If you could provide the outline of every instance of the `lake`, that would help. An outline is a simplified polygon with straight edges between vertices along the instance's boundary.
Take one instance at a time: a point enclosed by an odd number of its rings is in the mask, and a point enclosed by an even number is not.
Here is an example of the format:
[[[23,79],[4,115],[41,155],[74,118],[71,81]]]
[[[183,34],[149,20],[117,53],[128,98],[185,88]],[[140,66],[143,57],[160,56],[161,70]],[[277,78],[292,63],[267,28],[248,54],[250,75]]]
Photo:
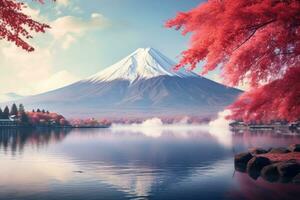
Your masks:
[[[65,200],[128,199],[218,199],[299,199],[300,193],[300,186],[292,184],[269,183],[260,178],[255,181],[245,174],[234,171],[233,157],[235,153],[245,151],[250,147],[273,147],[286,146],[292,143],[300,143],[300,136],[292,133],[260,132],[253,132],[233,133],[222,130],[211,130],[205,127],[196,127],[142,128],[118,127],[110,129],[98,129],[48,130],[23,131],[11,130],[0,130],[0,199],[11,200],[26,200],[37,199],[50,200],[61,199]]]

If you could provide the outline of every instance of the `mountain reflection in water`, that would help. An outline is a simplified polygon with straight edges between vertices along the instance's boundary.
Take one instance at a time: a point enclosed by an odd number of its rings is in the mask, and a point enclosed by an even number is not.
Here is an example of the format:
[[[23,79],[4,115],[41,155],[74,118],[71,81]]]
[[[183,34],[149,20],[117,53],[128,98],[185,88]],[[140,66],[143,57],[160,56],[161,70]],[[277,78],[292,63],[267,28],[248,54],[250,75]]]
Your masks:
[[[300,195],[299,186],[267,183],[260,179],[255,181],[246,175],[238,173],[234,173],[233,158],[234,153],[244,151],[250,147],[257,146],[267,148],[273,146],[285,146],[291,143],[300,143],[300,136],[291,134],[284,135],[270,132],[266,132],[227,134],[225,138],[221,133],[213,133],[204,127],[189,127],[177,129],[154,129],[145,131],[141,129],[111,129],[37,130],[0,130],[0,193],[0,199],[137,199],[251,199],[263,198],[276,199],[275,191],[281,191],[281,197],[293,198]]]

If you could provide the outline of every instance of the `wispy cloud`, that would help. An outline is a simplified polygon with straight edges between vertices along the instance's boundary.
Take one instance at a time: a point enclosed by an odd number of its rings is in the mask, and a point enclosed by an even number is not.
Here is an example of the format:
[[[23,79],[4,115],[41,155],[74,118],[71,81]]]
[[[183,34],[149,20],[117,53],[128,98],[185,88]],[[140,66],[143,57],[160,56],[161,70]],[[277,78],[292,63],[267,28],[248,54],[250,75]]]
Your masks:
[[[90,15],[90,19],[87,20],[73,16],[66,16],[60,17],[50,23],[51,27],[52,27],[50,31],[55,40],[61,42],[62,46],[64,49],[68,48],[71,44],[75,42],[82,37],[87,33],[94,30],[99,30],[109,26],[110,24],[109,20],[99,13],[93,13]]]
[[[58,5],[65,6],[71,5],[70,4],[70,0],[58,0],[56,1]]]
[[[37,48],[35,52],[31,53],[24,52],[24,51],[12,45],[5,45],[1,44],[1,51],[0,56],[3,58],[0,60],[1,70],[5,75],[1,76],[1,82],[6,83],[1,85],[0,89],[2,93],[7,92],[15,92],[26,95],[30,95],[39,93],[58,88],[71,83],[80,79],[74,75],[70,72],[65,70],[57,71],[54,70],[53,61],[54,57],[49,49],[45,48]]]

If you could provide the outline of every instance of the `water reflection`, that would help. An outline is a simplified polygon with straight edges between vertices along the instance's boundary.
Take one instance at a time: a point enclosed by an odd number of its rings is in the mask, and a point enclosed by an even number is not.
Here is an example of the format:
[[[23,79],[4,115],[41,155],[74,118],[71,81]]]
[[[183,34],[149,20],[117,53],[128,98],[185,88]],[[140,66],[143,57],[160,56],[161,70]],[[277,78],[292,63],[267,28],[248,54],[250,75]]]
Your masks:
[[[266,199],[270,200],[287,199],[287,200],[292,199],[298,199],[299,197],[299,185],[294,184],[274,183],[270,183],[260,178],[256,180],[251,179],[248,175],[243,173],[237,172],[234,177],[238,184],[238,187],[234,188],[230,191],[229,196],[233,199],[247,199],[251,200]]]
[[[285,147],[290,145],[291,144],[295,144],[300,142],[300,134],[289,132],[290,131],[284,132],[262,131],[243,131],[245,132],[240,132],[234,133],[234,135],[232,139],[234,144],[233,146],[235,151],[237,152],[241,152],[246,151],[250,148],[254,147],[258,147],[266,149],[268,149],[272,147]]]
[[[55,143],[60,141],[64,139],[66,136],[71,130],[65,129],[49,130],[51,129],[37,129],[39,130],[33,129],[6,129],[0,128],[0,149],[1,149],[5,152],[10,152],[13,154],[17,153],[15,152],[22,153],[23,151],[25,146],[29,146],[39,148],[37,149],[47,146],[51,143]]]
[[[251,193],[249,188],[262,184],[260,179],[256,183],[237,173],[234,174],[233,159],[233,153],[245,150],[249,147],[258,146],[266,148],[270,146],[285,146],[291,143],[300,142],[299,136],[268,133],[231,133],[225,136],[232,143],[225,143],[219,136],[224,137],[224,135],[214,133],[207,127],[182,127],[178,129],[166,128],[158,130],[154,129],[145,131],[137,129],[133,130],[128,128],[107,129],[67,130],[56,131],[42,130],[29,131],[5,130],[0,130],[0,183],[0,199],[135,199],[237,199],[247,197],[251,200]],[[255,194],[266,193],[271,189],[258,189]],[[293,192],[294,186],[285,188],[287,192]],[[268,188],[274,188],[271,184]]]

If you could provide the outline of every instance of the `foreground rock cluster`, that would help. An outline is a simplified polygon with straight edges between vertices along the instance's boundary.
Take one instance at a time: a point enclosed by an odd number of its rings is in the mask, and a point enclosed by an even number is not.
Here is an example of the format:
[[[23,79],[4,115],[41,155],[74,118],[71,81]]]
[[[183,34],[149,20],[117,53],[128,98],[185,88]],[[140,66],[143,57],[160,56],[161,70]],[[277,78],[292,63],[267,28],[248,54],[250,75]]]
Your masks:
[[[288,147],[272,148],[268,150],[263,149],[259,148],[251,148],[248,152],[242,153],[235,155],[235,170],[242,172],[247,172],[252,179],[256,179],[260,176],[264,179],[270,182],[295,183],[300,185],[300,144],[293,144]]]

